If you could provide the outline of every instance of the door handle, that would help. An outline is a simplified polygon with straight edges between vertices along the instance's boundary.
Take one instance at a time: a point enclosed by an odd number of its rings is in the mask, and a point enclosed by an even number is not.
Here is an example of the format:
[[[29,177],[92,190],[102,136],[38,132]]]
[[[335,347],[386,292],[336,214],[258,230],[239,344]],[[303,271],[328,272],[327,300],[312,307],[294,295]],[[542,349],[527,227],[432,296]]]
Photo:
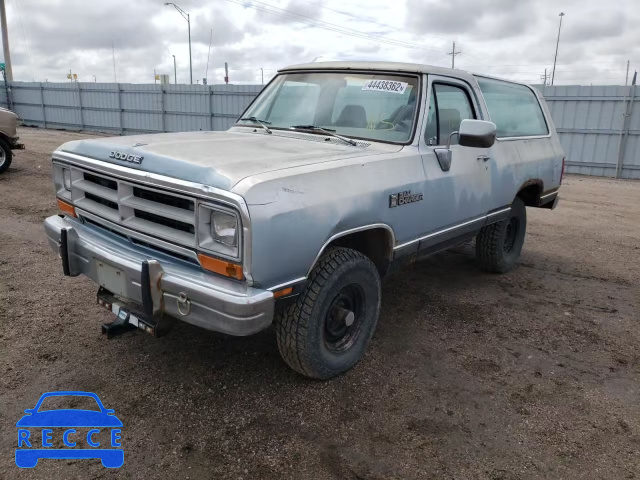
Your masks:
[[[478,155],[477,160],[484,160],[482,161],[486,162],[491,159],[489,155],[481,154],[482,155]]]

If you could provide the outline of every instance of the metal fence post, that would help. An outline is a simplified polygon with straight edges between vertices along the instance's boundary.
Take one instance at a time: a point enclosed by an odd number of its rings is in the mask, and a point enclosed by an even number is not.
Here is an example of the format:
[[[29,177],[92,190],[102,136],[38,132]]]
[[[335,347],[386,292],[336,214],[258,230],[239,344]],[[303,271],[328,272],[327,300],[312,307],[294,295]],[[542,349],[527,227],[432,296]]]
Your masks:
[[[161,84],[160,86],[161,102],[161,111],[162,109],[161,118],[161,130],[162,132],[166,132],[166,128],[165,109],[165,92],[164,88]]]
[[[76,82],[77,87],[78,101],[78,105],[80,121],[80,130],[84,130],[84,120],[83,113],[82,98],[81,91],[80,82]]]
[[[117,101],[118,108],[119,124],[120,134],[122,135],[124,134],[124,130],[123,117],[124,110],[122,107],[121,88],[119,83],[116,84],[117,92],[117,97],[118,103]]]
[[[209,124],[209,131],[213,131],[214,118],[213,103],[213,86],[208,86],[208,90],[209,96],[208,94]]]
[[[40,97],[42,110],[43,124],[43,128],[47,129],[46,110],[46,109],[44,97],[44,88],[42,84],[42,82],[39,83]]]
[[[618,150],[618,155],[616,167],[616,173],[615,178],[620,178],[624,167],[624,159],[627,142],[628,140],[632,114],[635,101],[636,91],[636,84],[634,84],[629,87],[628,94],[625,94],[624,105],[624,116],[622,129],[620,135]]]

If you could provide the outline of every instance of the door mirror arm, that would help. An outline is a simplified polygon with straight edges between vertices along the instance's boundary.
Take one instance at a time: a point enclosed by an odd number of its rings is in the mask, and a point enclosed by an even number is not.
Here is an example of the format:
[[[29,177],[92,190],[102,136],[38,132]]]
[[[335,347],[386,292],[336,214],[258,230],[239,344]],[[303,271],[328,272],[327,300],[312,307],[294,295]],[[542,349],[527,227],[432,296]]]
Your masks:
[[[452,159],[451,142],[454,135],[459,135],[459,131],[454,131],[450,133],[447,142],[446,148],[435,148],[434,152],[441,168],[445,172],[450,170]]]

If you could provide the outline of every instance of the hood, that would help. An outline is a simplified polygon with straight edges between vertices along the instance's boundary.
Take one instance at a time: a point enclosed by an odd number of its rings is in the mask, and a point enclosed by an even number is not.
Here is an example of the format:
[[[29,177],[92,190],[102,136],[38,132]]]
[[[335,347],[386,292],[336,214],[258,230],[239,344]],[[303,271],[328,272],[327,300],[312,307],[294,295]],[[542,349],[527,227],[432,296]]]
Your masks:
[[[271,171],[399,150],[401,146],[361,142],[364,146],[349,146],[334,138],[325,142],[326,136],[274,130],[272,135],[246,128],[239,127],[225,132],[211,132],[207,131],[171,133],[88,139],[65,143],[58,150],[140,170],[198,183],[222,189],[229,190],[243,178]],[[139,164],[111,158],[110,154],[114,151],[143,157]]]

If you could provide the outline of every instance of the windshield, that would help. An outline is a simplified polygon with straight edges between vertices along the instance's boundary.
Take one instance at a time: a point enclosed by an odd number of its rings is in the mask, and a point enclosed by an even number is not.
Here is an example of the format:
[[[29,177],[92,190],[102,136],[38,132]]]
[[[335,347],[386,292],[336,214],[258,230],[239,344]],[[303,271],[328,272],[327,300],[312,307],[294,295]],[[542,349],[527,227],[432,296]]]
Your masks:
[[[400,76],[379,73],[363,74],[344,72],[318,73],[284,73],[276,77],[247,110],[237,124],[255,126],[257,119],[265,123],[272,129],[287,129],[293,127],[319,127],[345,136],[396,143],[405,143],[410,140],[416,116],[416,99],[418,92],[418,77]]]

